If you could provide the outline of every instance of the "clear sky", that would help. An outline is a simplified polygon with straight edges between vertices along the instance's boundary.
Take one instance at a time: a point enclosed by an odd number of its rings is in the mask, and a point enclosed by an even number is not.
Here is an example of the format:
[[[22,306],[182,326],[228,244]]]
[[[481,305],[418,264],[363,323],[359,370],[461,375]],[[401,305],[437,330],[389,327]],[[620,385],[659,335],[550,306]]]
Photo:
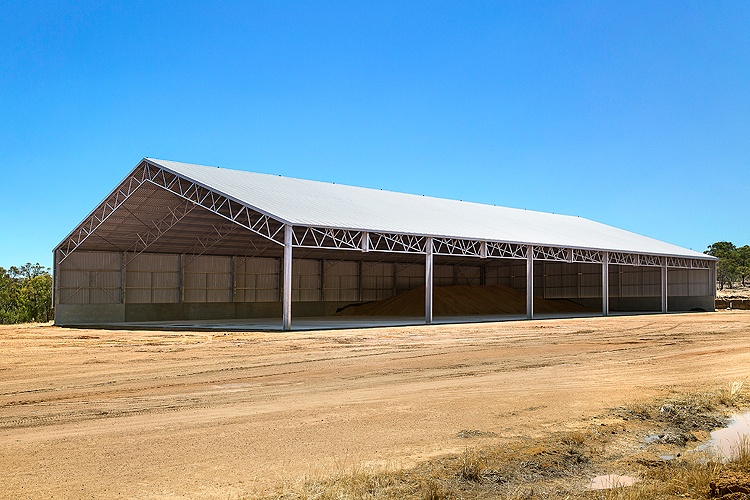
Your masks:
[[[52,250],[144,156],[583,216],[699,251],[719,239],[750,245],[750,2],[634,1],[609,2],[399,1],[80,2],[0,1],[0,267],[32,262],[52,266]]]

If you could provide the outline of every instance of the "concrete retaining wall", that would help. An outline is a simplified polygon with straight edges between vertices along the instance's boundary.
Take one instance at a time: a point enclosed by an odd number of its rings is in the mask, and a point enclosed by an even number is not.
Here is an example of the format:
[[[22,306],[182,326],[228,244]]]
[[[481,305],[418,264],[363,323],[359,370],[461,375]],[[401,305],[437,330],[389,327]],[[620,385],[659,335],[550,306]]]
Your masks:
[[[715,304],[716,309],[731,309],[746,310],[750,310],[750,299],[716,299]]]

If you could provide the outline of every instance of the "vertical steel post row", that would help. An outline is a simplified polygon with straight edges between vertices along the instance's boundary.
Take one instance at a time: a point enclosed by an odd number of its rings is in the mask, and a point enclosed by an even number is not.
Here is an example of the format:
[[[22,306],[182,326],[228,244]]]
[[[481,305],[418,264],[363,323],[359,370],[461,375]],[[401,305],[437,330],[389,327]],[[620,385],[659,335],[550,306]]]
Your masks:
[[[431,324],[433,319],[433,239],[429,236],[426,240],[426,250],[425,273],[425,324]]]
[[[609,252],[604,252],[602,263],[602,312],[603,316],[609,316]]]
[[[667,258],[663,256],[662,260],[661,273],[661,313],[668,313],[668,277]]]
[[[534,294],[533,285],[534,287],[533,279],[534,275],[533,256],[533,245],[527,245],[527,260],[526,281],[527,301],[526,305],[527,319],[533,319],[533,292]]]
[[[284,330],[291,330],[292,298],[292,226],[287,223],[284,228],[284,243],[283,266],[283,284],[282,307],[282,322]]]

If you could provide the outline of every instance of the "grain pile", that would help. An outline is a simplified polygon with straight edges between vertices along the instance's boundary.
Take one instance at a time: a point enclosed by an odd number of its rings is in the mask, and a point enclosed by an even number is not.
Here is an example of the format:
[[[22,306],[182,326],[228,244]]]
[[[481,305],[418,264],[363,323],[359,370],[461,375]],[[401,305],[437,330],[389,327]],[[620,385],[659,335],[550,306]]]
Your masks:
[[[438,316],[524,314],[526,310],[526,290],[518,290],[502,285],[472,286],[464,285],[437,287],[433,287],[433,315]],[[349,306],[339,311],[336,315],[357,316],[418,316],[424,314],[424,306],[425,288],[419,287],[379,301]],[[552,299],[534,298],[534,312],[541,313],[586,312],[587,308],[567,299]]]

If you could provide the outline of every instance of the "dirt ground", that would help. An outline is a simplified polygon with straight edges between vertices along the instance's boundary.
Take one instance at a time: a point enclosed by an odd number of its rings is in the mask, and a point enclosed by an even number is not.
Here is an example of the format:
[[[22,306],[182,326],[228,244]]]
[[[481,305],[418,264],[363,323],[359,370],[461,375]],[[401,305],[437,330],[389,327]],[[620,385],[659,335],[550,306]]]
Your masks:
[[[496,443],[574,428],[616,406],[653,398],[675,389],[694,390],[750,377],[750,311],[719,312],[295,333],[156,332],[68,329],[49,326],[0,326],[0,498],[238,498],[272,494],[303,480],[358,466],[408,467],[429,458],[462,452],[467,447],[466,430],[472,430],[471,444]]]
[[[746,299],[750,299],[750,286],[742,286],[739,284],[735,284],[733,288],[726,287],[722,290],[717,289],[717,298],[724,299],[729,298]]]

